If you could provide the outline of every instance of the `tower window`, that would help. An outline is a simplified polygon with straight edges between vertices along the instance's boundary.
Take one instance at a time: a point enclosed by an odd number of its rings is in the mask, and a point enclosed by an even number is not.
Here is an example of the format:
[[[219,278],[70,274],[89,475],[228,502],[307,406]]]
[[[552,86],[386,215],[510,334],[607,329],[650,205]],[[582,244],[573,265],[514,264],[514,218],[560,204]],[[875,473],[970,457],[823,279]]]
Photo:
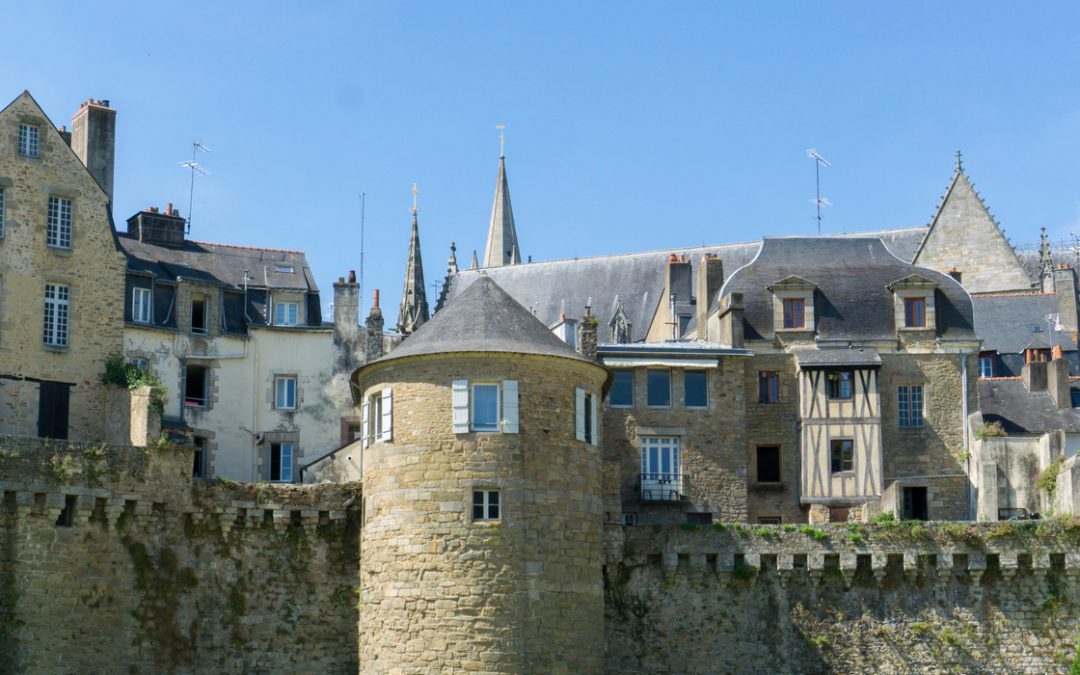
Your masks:
[[[497,521],[501,519],[500,503],[500,492],[497,490],[474,490],[472,502],[472,518],[474,522],[484,522]]]

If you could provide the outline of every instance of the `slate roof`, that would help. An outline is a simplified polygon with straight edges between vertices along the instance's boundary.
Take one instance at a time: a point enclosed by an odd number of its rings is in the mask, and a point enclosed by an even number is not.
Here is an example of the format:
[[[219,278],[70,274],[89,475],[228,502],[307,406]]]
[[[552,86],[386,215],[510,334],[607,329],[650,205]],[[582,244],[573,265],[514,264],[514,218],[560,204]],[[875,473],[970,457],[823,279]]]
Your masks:
[[[643,341],[655,314],[664,289],[668,254],[684,255],[696,265],[703,255],[712,254],[722,259],[725,275],[750,261],[759,249],[760,241],[726,245],[668,249],[642,253],[531,263],[461,271],[451,277],[447,299],[451,302],[485,274],[547,325],[553,327],[563,313],[572,318],[580,318],[588,301],[592,298],[592,311],[599,321],[599,342],[609,342],[609,323],[620,300],[631,323],[631,341]]]
[[[1071,408],[1059,409],[1046,391],[1028,392],[1022,380],[1018,379],[984,379],[978,381],[979,391],[980,407],[984,420],[988,422],[1000,421],[1005,430],[1010,433],[1042,433],[1063,429],[1068,432],[1080,432],[1080,409]],[[1074,382],[1073,389],[1077,388]]]
[[[856,366],[872,367],[882,365],[882,361],[876,350],[869,348],[847,349],[822,349],[798,348],[792,350],[800,366],[807,367]]]
[[[376,362],[421,355],[470,352],[534,354],[576,359],[590,362],[553,334],[550,329],[500,287],[490,276],[480,275],[467,289],[450,300],[445,308],[436,314],[396,348]]]
[[[1047,314],[1057,313],[1057,296],[1052,293],[1033,293],[1025,294],[973,295],[976,331],[984,343],[983,349],[1004,354],[1021,353],[1027,348],[1049,348]],[[1072,332],[1054,331],[1053,342],[1069,351],[1077,349],[1076,337]],[[1039,326],[1041,332],[1034,332],[1031,326]]]
[[[888,285],[911,274],[918,274],[937,283],[935,298],[938,336],[947,339],[975,339],[972,304],[969,296],[959,283],[946,275],[912,265],[891,254],[880,238],[851,237],[766,238],[759,254],[753,262],[730,276],[721,291],[721,297],[737,292],[742,293],[744,300],[744,334],[747,339],[773,339],[772,297],[767,287],[793,275],[817,283],[814,308],[817,337],[828,340],[868,340],[896,338],[893,294],[887,289]]]
[[[245,269],[249,273],[248,286],[311,292],[317,292],[317,286],[303,252],[227,245],[193,241],[189,240],[180,245],[164,245],[142,242],[129,235],[120,233],[119,242],[128,259],[127,266],[128,272],[152,275],[162,280],[175,281],[177,277],[222,286],[243,289]],[[277,265],[292,266],[294,273],[280,273],[275,270]]]

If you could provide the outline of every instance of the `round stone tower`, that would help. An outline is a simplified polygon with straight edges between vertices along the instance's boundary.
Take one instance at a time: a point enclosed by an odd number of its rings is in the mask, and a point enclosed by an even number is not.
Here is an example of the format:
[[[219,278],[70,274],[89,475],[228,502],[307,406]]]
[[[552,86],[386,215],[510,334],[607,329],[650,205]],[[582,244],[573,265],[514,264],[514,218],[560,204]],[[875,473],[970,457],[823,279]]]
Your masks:
[[[364,509],[361,550],[360,668],[362,673],[484,671],[506,673],[601,672],[604,662],[601,471],[597,416],[605,370],[572,350],[486,276],[482,276],[393,352],[355,371],[353,390],[366,421],[362,473]]]

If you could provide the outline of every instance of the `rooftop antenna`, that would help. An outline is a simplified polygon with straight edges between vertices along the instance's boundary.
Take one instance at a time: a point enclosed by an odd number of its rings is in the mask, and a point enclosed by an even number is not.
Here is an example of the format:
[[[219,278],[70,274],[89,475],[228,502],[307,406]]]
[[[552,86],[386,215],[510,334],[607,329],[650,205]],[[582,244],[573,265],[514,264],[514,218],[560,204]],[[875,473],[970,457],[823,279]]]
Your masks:
[[[823,164],[826,168],[832,165],[814,149],[807,150],[807,157],[815,160],[816,198],[810,202],[816,205],[817,232],[820,237],[822,219],[821,208],[831,206],[831,202],[827,199],[821,197],[820,190],[820,169]]]
[[[190,169],[191,173],[191,178],[189,192],[189,199],[188,216],[186,222],[186,235],[190,234],[193,197],[193,191],[196,173],[203,176],[209,175],[209,171],[196,162],[196,158],[197,152],[201,150],[207,153],[212,151],[198,140],[192,142],[193,149],[191,161],[184,161],[179,163],[180,166]]]
[[[360,193],[361,205],[360,244],[360,264],[359,287],[359,316],[362,320],[364,316],[363,310],[364,294],[363,290],[364,276],[364,248],[365,218],[366,192]]]

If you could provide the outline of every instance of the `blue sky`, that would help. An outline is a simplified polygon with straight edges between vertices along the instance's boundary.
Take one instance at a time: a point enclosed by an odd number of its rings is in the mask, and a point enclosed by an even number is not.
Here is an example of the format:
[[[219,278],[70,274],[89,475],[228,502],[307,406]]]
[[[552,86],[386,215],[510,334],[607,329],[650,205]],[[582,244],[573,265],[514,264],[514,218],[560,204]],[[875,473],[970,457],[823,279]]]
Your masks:
[[[506,124],[507,166],[523,255],[542,260],[814,233],[814,172],[805,150],[815,146],[833,165],[823,170],[826,232],[926,225],[947,185],[959,147],[972,180],[1015,243],[1035,242],[1042,224],[1058,239],[1080,231],[1080,9],[1078,3],[933,2],[873,3],[568,2],[189,2],[23,2],[5,8],[2,83],[8,100],[29,88],[56,124],[67,124],[81,100],[107,98],[118,111],[115,213],[119,226],[137,209],[172,202],[186,213],[189,176],[176,164],[190,156],[194,138],[213,150],[199,159],[212,173],[196,182],[192,237],[198,240],[305,250],[327,304],[333,280],[360,266],[360,193],[366,193],[365,295],[380,287],[389,324],[395,320],[408,241],[412,182],[420,184],[421,234],[428,286],[443,278],[450,240],[456,241],[461,264],[483,246],[497,171],[498,123]]]

